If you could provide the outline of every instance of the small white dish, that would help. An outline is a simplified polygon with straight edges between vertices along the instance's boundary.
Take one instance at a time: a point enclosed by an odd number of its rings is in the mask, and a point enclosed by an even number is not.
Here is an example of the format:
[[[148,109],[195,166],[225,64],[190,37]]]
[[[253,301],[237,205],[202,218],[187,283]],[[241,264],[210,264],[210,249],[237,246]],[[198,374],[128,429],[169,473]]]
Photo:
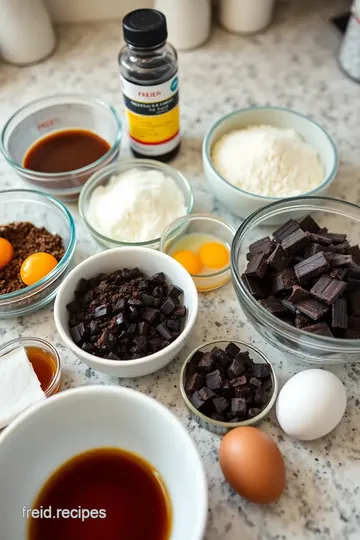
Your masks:
[[[192,278],[184,268],[172,257],[149,248],[133,247],[125,247],[111,249],[92,256],[84,261],[71,271],[60,287],[55,301],[54,312],[55,323],[58,331],[65,345],[81,360],[95,370],[123,378],[144,376],[152,373],[164,367],[176,357],[185,345],[195,324],[198,310],[198,294]],[[150,276],[158,272],[164,272],[168,282],[178,286],[184,291],[183,302],[187,309],[184,329],[180,336],[167,347],[158,352],[145,357],[134,360],[109,360],[94,356],[84,351],[76,345],[71,337],[68,324],[69,314],[66,308],[67,304],[74,300],[74,291],[81,277],[88,279],[100,273],[108,274],[120,269],[138,267],[145,275]]]
[[[116,447],[139,454],[154,466],[160,474],[169,492],[172,510],[172,531],[169,540],[202,540],[206,524],[208,503],[206,477],[201,459],[193,441],[178,419],[165,407],[152,398],[131,389],[107,386],[89,386],[66,391],[36,405],[18,417],[0,436],[0,518],[2,539],[22,540],[26,538],[27,520],[23,516],[23,509],[32,509],[35,499],[42,487],[57,468],[77,454],[96,448]]]
[[[338,168],[338,159],[335,144],[325,130],[310,118],[288,109],[272,107],[253,107],[235,111],[223,117],[212,126],[206,135],[203,142],[203,169],[210,187],[216,197],[236,215],[242,218],[246,218],[257,210],[271,203],[282,199],[274,197],[267,197],[254,194],[244,191],[228,182],[216,170],[212,163],[211,154],[214,143],[222,136],[237,129],[245,128],[251,125],[268,125],[284,129],[293,129],[309,144],[317,151],[325,170],[325,175],[322,184],[312,191],[302,194],[302,196],[318,196],[325,195],[336,175]]]

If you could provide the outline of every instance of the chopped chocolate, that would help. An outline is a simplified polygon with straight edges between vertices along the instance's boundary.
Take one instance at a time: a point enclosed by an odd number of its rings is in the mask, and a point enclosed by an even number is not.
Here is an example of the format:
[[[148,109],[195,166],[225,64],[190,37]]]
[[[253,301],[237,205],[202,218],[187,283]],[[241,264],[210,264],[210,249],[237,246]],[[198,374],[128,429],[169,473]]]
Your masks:
[[[166,279],[165,275],[163,272],[159,272],[151,277],[151,280],[152,284],[156,285],[160,285],[164,283]]]
[[[294,304],[302,300],[309,298],[309,292],[300,286],[298,285],[293,285],[291,294],[287,300],[293,304]]]
[[[347,286],[345,282],[332,277],[327,274],[323,274],[316,283],[310,290],[310,294],[330,305],[332,305],[337,299],[343,293]]]
[[[282,304],[286,309],[288,311],[292,314],[294,315],[296,312],[296,308],[295,304],[294,304],[287,299],[282,299],[280,300]],[[283,317],[282,318],[283,320]]]
[[[216,370],[207,374],[206,377],[206,385],[212,390],[216,390],[220,389],[223,383],[223,377],[219,369]]]
[[[284,238],[292,233],[298,229],[299,229],[299,224],[295,221],[291,219],[285,223],[274,232],[273,231],[273,236],[278,243],[281,243]]]
[[[332,242],[331,241],[330,239],[324,236],[313,233],[308,232],[306,233],[309,240],[313,243],[319,244],[325,246],[330,246]]]
[[[231,342],[226,346],[225,351],[229,357],[230,356],[232,358],[236,358],[236,356],[240,353],[240,349],[235,343]]]
[[[251,377],[249,381],[249,384],[254,387],[257,388],[259,388],[262,384],[262,382],[258,379],[255,377]]]
[[[231,413],[236,417],[240,418],[244,418],[246,415],[247,411],[247,407],[246,400],[243,398],[232,398],[231,401]]]
[[[348,294],[347,296],[349,304],[350,311],[353,316],[359,316],[360,314],[360,291],[356,291]]]
[[[319,252],[312,256],[299,263],[294,266],[295,273],[300,282],[308,281],[310,279],[322,274],[330,269],[330,265],[323,252]]]
[[[243,375],[230,380],[230,386],[237,388],[235,387],[246,385],[248,381],[247,377],[244,375]]]
[[[332,318],[331,327],[338,329],[345,329],[348,327],[347,300],[339,297],[332,306]]]
[[[303,330],[313,334],[321,335],[330,337],[334,337],[327,323],[325,322],[321,322],[319,323],[304,327]]]
[[[214,347],[211,352],[211,354],[222,366],[226,368],[230,363],[231,362],[231,358],[226,354],[226,352],[218,347]]]
[[[360,280],[350,277],[349,276],[346,282],[347,286],[346,289],[346,293],[357,291],[360,291]]]
[[[346,234],[338,233],[331,233],[327,231],[322,231],[320,234],[330,239],[332,244],[341,244],[346,241],[347,237],[347,235]]]
[[[215,359],[211,354],[210,352],[205,352],[202,356],[198,363],[198,368],[201,373],[209,373],[214,369],[215,365]]]
[[[349,242],[347,241],[344,242],[340,244],[334,245],[334,250],[336,253],[345,254],[348,249],[350,246]]]
[[[85,340],[87,334],[87,330],[85,324],[82,322],[77,325],[71,328],[70,329],[70,334],[76,345],[82,344]]]
[[[360,249],[358,245],[353,245],[355,246],[351,246],[345,251],[350,255],[351,255],[354,261],[359,265],[360,265]]]
[[[181,288],[174,285],[170,285],[168,291],[168,296],[172,298],[178,298],[183,294],[183,290]]]
[[[200,396],[199,391],[196,391],[191,395],[190,400],[191,402],[197,410],[201,410],[201,409],[205,403],[206,400],[205,400]]]
[[[164,323],[162,323],[156,327],[157,330],[161,337],[162,337],[166,340],[168,340],[170,341],[172,337],[172,333],[171,332]]]
[[[346,268],[333,268],[329,273],[330,276],[337,279],[344,280],[348,273],[348,269]],[[347,290],[349,290],[349,279],[351,279],[352,278],[348,278],[347,283]]]
[[[255,408],[249,408],[248,413],[248,418],[253,418],[259,415],[261,411],[261,409],[259,408]]]
[[[170,316],[176,307],[176,306],[172,299],[171,298],[167,298],[166,300],[160,308],[160,311],[166,315],[166,316]]]
[[[216,397],[216,395],[209,387],[205,386],[198,391],[200,396],[203,401],[206,401],[215,397]]]
[[[295,273],[293,269],[288,268],[274,274],[272,281],[272,294],[276,295],[277,294],[282,293],[292,288],[293,285],[297,283],[297,279]]]
[[[305,249],[309,243],[309,239],[306,233],[299,228],[296,229],[296,230],[284,238],[281,243],[282,247],[287,254],[293,255]]]
[[[344,333],[344,337],[347,339],[360,339],[360,330],[358,330],[346,329]]]
[[[261,388],[258,388],[254,397],[254,403],[257,405],[263,406],[267,404],[269,400],[269,398],[268,394],[265,390],[264,387],[259,387]]]
[[[229,407],[229,403],[227,399],[223,397],[214,397],[212,401],[213,401],[214,408],[217,413],[220,414],[221,414],[226,411]]]
[[[299,311],[309,317],[315,321],[319,319],[328,311],[329,307],[323,303],[313,298],[308,299],[304,300],[297,303],[296,306]]]
[[[143,315],[144,320],[151,324],[155,321],[157,317],[159,312],[157,309],[148,307],[144,310]]]
[[[254,393],[254,388],[252,388],[248,385],[243,385],[245,386],[241,386],[235,387],[235,397],[240,397],[244,398],[247,402],[252,402]]]
[[[267,259],[267,264],[271,267],[278,271],[283,270],[288,267],[291,261],[291,255],[285,252],[282,246],[278,244],[275,249]]]
[[[352,330],[359,330],[360,332],[360,317],[352,316],[348,318],[348,328]]]
[[[353,260],[351,255],[347,255],[334,253],[329,253],[328,255],[327,253],[327,258],[332,267],[334,268],[346,266],[351,266]]]
[[[319,232],[320,228],[313,218],[309,215],[307,215],[300,220],[298,224],[303,231],[313,233],[315,234]]]
[[[256,254],[263,253],[261,254],[269,255],[273,249],[274,245],[274,243],[269,237],[265,237],[253,243],[249,246],[249,254],[250,258],[248,260],[254,256]]]
[[[210,418],[212,418],[214,420],[224,422],[225,420],[225,419],[224,415],[214,412],[212,414],[211,412]]]
[[[227,370],[227,373],[230,379],[233,379],[243,374],[245,370],[245,368],[239,361],[234,358],[231,363]]]
[[[295,327],[301,329],[311,324],[311,320],[306,316],[304,314],[298,313],[297,313],[295,317],[294,324],[295,322]]]
[[[77,313],[80,309],[80,305],[78,301],[76,300],[74,300],[66,305],[66,307],[69,313],[73,314]]]
[[[279,299],[272,297],[267,298],[269,299],[265,299],[259,300],[259,303],[272,314],[277,316],[280,317],[287,314],[287,311],[285,307],[284,307]]]
[[[264,298],[268,296],[266,289],[262,286],[261,281],[260,283],[258,282],[254,279],[249,277],[244,274],[243,273],[242,278],[242,279],[246,287],[250,293],[255,299],[259,299]]]
[[[172,317],[175,318],[184,318],[186,315],[186,307],[182,305],[179,306],[178,305],[172,313]]]
[[[268,363],[254,363],[251,370],[254,377],[255,377],[259,379],[263,379],[269,377],[271,374],[271,369]]]
[[[268,269],[268,266],[266,260],[266,255],[262,253],[257,254],[250,260],[244,273],[247,277],[254,278],[258,278],[263,279]]]

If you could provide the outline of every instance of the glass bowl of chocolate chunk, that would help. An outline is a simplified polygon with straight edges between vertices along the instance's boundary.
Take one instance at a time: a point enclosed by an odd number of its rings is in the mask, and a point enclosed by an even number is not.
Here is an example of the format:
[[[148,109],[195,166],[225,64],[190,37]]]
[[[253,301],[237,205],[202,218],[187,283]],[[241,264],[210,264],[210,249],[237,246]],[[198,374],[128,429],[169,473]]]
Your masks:
[[[270,411],[275,403],[278,391],[278,384],[275,371],[269,360],[256,348],[246,343],[239,341],[218,340],[203,344],[194,350],[185,361],[182,367],[180,375],[180,390],[186,406],[191,416],[204,428],[221,435],[236,427],[256,425],[264,419]]]
[[[235,235],[231,256],[231,265],[235,292],[246,317],[258,332],[276,348],[303,361],[313,363],[338,363],[357,362],[360,354],[360,249],[358,244],[360,236],[360,208],[352,203],[324,197],[298,197],[271,204],[248,217],[242,224]],[[274,217],[279,225],[274,228]]]

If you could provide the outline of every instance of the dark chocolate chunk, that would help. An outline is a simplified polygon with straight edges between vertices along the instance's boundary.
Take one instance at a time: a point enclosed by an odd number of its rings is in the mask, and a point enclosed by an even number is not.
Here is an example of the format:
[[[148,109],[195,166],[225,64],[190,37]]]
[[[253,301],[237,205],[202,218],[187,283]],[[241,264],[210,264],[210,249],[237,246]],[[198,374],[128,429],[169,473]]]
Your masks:
[[[253,418],[259,415],[261,411],[261,409],[259,408],[249,408],[248,413],[248,418]]]
[[[66,305],[66,307],[69,313],[75,314],[75,313],[79,312],[80,308],[80,305],[78,301],[76,300],[74,300]]]
[[[329,307],[325,304],[313,298],[308,299],[304,300],[297,303],[296,306],[299,311],[310,318],[315,321],[319,319],[328,311]]]
[[[245,370],[245,368],[239,361],[234,358],[231,363],[227,370],[227,373],[230,379],[233,379],[243,374]]]
[[[135,306],[131,305],[128,308],[127,316],[130,322],[131,321],[135,321],[139,319],[140,313],[138,309]]]
[[[294,266],[295,273],[300,282],[308,281],[310,279],[316,277],[330,269],[330,265],[323,252],[319,252],[312,256],[299,263]]]
[[[360,315],[360,291],[355,291],[348,294],[347,297],[349,304],[349,309],[352,315],[356,316]]]
[[[246,400],[243,398],[232,398],[231,401],[231,413],[235,416],[239,418],[242,418],[246,416],[247,408]]]
[[[342,243],[334,246],[334,250],[336,253],[345,254],[348,249],[350,246],[350,245],[348,241],[346,241]]]
[[[166,315],[166,316],[170,316],[170,315],[174,310],[177,307],[171,298],[167,298],[166,300],[160,308],[160,311]]]
[[[179,319],[169,319],[166,324],[167,324],[167,327],[173,331],[178,332],[181,330],[181,320]]]
[[[151,324],[153,324],[157,318],[159,313],[159,312],[157,309],[149,307],[148,307],[144,310],[143,315],[144,320]]]
[[[277,294],[282,293],[292,288],[293,285],[297,283],[297,279],[295,273],[293,269],[288,268],[279,272],[273,275],[272,282],[272,294],[276,295]]]
[[[287,300],[292,303],[294,304],[302,300],[309,298],[309,292],[300,286],[298,285],[293,285],[291,294]]]
[[[346,293],[357,291],[360,291],[360,280],[350,277],[348,277],[346,284],[347,284],[346,291]]]
[[[162,286],[155,286],[152,292],[152,293],[155,298],[159,298],[161,299],[164,295],[164,290]]]
[[[309,243],[309,239],[306,233],[299,228],[293,232],[285,237],[282,241],[281,244],[286,253],[293,255],[305,249]]]
[[[218,347],[214,347],[211,352],[212,357],[215,359],[224,367],[226,368],[230,363],[231,362],[231,358],[226,354],[226,352]]]
[[[155,285],[160,285],[164,283],[166,278],[165,279],[165,275],[163,272],[159,272],[151,277],[151,282]]]
[[[254,298],[259,299],[264,298],[268,296],[266,289],[266,288],[263,287],[263,284],[258,282],[254,279],[249,277],[244,274],[243,273],[242,278],[242,279],[246,287],[250,293]]]
[[[259,379],[268,378],[271,374],[271,369],[269,364],[263,363],[254,363],[251,369],[253,376]]]
[[[112,312],[115,314],[120,313],[118,312],[124,311],[126,306],[126,302],[124,298],[119,298],[115,303],[112,308]]]
[[[134,347],[133,346],[134,351],[132,352],[144,353],[147,351],[148,345],[148,340],[145,336],[139,335],[141,336],[138,336],[133,339]]]
[[[331,233],[326,231],[322,231],[320,234],[330,239],[333,244],[341,244],[347,240],[347,236],[346,234],[338,233]]]
[[[211,372],[206,375],[206,385],[212,390],[217,390],[221,388],[223,383],[223,377],[219,369],[216,370]]]
[[[267,404],[269,400],[269,397],[267,393],[263,387],[260,387],[256,392],[255,396],[254,397],[254,403],[257,405],[263,406]]]
[[[313,218],[309,215],[308,215],[304,217],[299,221],[299,225],[302,230],[306,232],[314,233],[315,234],[319,232],[320,228]]]
[[[90,354],[92,354],[94,350],[94,346],[90,343],[86,342],[84,342],[81,347],[84,351]]]
[[[358,245],[353,245],[355,246],[351,246],[346,250],[348,254],[352,256],[353,260],[359,265],[360,265],[360,249]]]
[[[114,360],[119,361],[120,359],[115,353],[111,351],[111,352],[107,354],[105,358],[110,360]]]
[[[100,332],[100,327],[98,322],[94,320],[91,320],[89,326],[90,335],[98,335]]]
[[[141,306],[143,305],[141,301],[142,300],[140,300],[136,298],[130,298],[128,301],[128,305],[131,306]]]
[[[217,392],[218,394],[223,396],[226,397],[230,397],[231,395],[231,391],[232,389],[230,385],[230,381],[228,379],[224,379],[221,387]]]
[[[257,388],[259,388],[262,384],[262,382],[258,379],[255,377],[251,377],[249,380],[249,384],[254,387]]]
[[[71,328],[70,329],[70,333],[73,340],[77,345],[82,342],[86,340],[85,339],[87,335],[87,329],[84,323],[82,322],[77,325]]]
[[[235,387],[235,397],[239,397],[244,398],[247,402],[251,402],[253,398],[254,390],[254,389],[249,387],[248,385],[243,385],[245,386],[239,386]]]
[[[209,387],[205,386],[198,391],[201,398],[205,401],[209,400],[215,397],[216,397],[216,395]]]
[[[226,346],[225,351],[229,357],[234,358],[240,353],[240,349],[235,343],[231,342]]]
[[[217,413],[221,414],[226,411],[229,407],[229,403],[227,399],[223,397],[214,397],[212,401],[213,401],[214,408]]]
[[[271,297],[267,299],[263,299],[259,300],[259,303],[266,309],[271,313],[276,316],[280,317],[287,314],[287,311],[285,307],[284,307],[279,299],[272,297]]]
[[[295,322],[295,327],[300,329],[311,324],[311,320],[306,316],[304,314],[298,313],[297,313],[295,317],[294,324]]]
[[[316,283],[310,290],[310,294],[330,305],[334,303],[339,296],[343,293],[347,286],[345,282],[332,277],[327,274],[323,274]]]
[[[284,238],[292,233],[298,229],[299,229],[299,224],[295,221],[291,219],[285,223],[280,227],[273,233],[273,236],[278,243],[281,243]]]
[[[286,309],[290,313],[294,315],[295,315],[296,311],[296,307],[295,304],[294,304],[287,299],[280,299],[280,300],[282,304]],[[283,316],[282,319],[284,319]]]
[[[214,413],[211,413],[210,418],[212,418],[214,420],[224,422],[225,420],[225,419],[224,415],[220,414],[216,412],[212,412]]]
[[[350,266],[353,262],[352,256],[351,255],[347,255],[334,253],[330,253],[326,255],[329,262],[333,268],[341,267],[346,266],[344,267]]]
[[[330,246],[332,242],[331,241],[330,239],[324,236],[313,233],[307,232],[307,236],[311,242],[325,246]]]
[[[164,323],[162,323],[156,327],[157,330],[160,335],[166,340],[171,340],[172,336],[172,334],[169,330]]]
[[[95,308],[94,313],[94,318],[103,318],[108,316],[110,312],[110,307],[108,304],[104,304]]]
[[[127,337],[132,339],[136,334],[137,332],[138,327],[137,323],[131,323],[128,327],[126,334],[127,334]],[[144,324],[146,324],[145,322]]]
[[[348,318],[348,328],[352,330],[359,330],[360,332],[360,317],[352,316]]]
[[[275,249],[267,259],[267,264],[273,268],[278,271],[283,270],[288,267],[291,261],[291,255],[285,252],[282,246],[278,244]]]
[[[360,330],[358,330],[346,329],[344,332],[344,337],[347,339],[360,339]]]
[[[333,335],[329,327],[326,322],[321,322],[316,324],[304,327],[303,330],[310,333],[320,335],[331,337],[333,337]]]
[[[265,237],[253,243],[249,246],[249,260],[256,254],[260,253],[268,256],[271,252],[273,249],[274,244],[272,240],[268,237]]]
[[[201,409],[204,405],[206,400],[203,399],[200,395],[199,391],[197,390],[191,395],[190,400],[193,405],[197,410],[201,410]]]
[[[138,331],[140,335],[147,336],[149,332],[150,327],[148,323],[144,321],[140,322],[139,321],[138,327]]]
[[[330,276],[337,279],[344,280],[348,273],[349,272],[347,268],[333,268],[329,273]],[[351,279],[350,277],[347,281],[347,290],[349,290],[349,279]]]
[[[213,356],[212,356],[210,352],[207,352],[202,355],[202,357],[198,363],[198,369],[203,373],[209,373],[214,369],[215,365],[215,360]]]
[[[247,351],[245,352],[241,352],[236,356],[236,360],[246,367],[250,366],[253,362],[250,357],[249,353]]]
[[[120,312],[115,318],[115,325],[116,325],[118,329],[124,329],[126,326],[126,321],[124,313]]]
[[[269,378],[263,380],[263,385],[264,389],[268,392],[272,389],[273,385],[273,383],[271,377],[267,377]]]
[[[205,380],[204,376],[196,372],[195,372],[187,379],[185,385],[185,389],[186,393],[191,394],[196,390],[198,390],[204,386],[205,384]],[[150,341],[150,346],[151,344],[151,339]],[[160,344],[161,346],[161,341]]]
[[[332,319],[331,326],[334,328],[346,329],[348,327],[347,300],[339,297],[332,306]]]
[[[184,318],[186,315],[186,307],[184,306],[177,306],[171,314],[172,318]]]
[[[248,378],[244,375],[237,377],[234,379],[230,380],[230,386],[234,388],[241,386],[246,385],[248,381]]]
[[[162,349],[162,341],[160,338],[156,337],[149,339],[149,344],[153,352],[156,352]]]
[[[183,290],[181,288],[174,285],[170,285],[168,291],[168,296],[172,298],[178,298],[183,294]]]
[[[154,298],[152,295],[144,293],[143,295],[142,293],[142,302],[143,306],[147,306],[150,307],[154,305]]]
[[[254,278],[258,278],[263,279],[266,274],[268,267],[266,260],[266,255],[261,253],[257,254],[250,260],[244,273],[247,277]]]

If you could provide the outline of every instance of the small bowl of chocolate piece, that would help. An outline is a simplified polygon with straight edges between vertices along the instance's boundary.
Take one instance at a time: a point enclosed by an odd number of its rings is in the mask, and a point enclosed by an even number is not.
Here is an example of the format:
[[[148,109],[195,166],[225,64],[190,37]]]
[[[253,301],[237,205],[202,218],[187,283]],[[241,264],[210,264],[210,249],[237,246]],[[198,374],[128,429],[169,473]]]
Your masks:
[[[207,343],[195,349],[188,357],[183,364],[180,375],[180,390],[185,403],[190,413],[202,427],[221,435],[236,427],[256,425],[265,418],[275,403],[278,391],[278,384],[276,374],[272,365],[262,352],[250,345],[239,341],[229,341],[221,340]]]
[[[318,197],[300,197],[274,203],[256,212],[244,221],[236,233],[232,247],[231,260],[234,287],[245,316],[260,334],[277,348],[304,361],[315,363],[342,363],[358,361],[360,352],[360,249],[358,244],[360,235],[360,207],[344,201]],[[272,225],[275,216],[281,225],[276,227]]]
[[[70,270],[76,243],[75,223],[70,213],[63,204],[52,197],[41,192],[30,190],[0,190],[0,318],[12,318],[25,315],[40,309],[53,300],[62,281]]]
[[[55,302],[54,314],[56,326],[65,345],[81,360],[94,369],[120,377],[135,377],[150,374],[168,364],[183,348],[195,324],[198,308],[198,295],[192,278],[180,264],[169,256],[149,248],[123,247],[102,252],[91,257],[84,261],[71,272],[60,289]]]

